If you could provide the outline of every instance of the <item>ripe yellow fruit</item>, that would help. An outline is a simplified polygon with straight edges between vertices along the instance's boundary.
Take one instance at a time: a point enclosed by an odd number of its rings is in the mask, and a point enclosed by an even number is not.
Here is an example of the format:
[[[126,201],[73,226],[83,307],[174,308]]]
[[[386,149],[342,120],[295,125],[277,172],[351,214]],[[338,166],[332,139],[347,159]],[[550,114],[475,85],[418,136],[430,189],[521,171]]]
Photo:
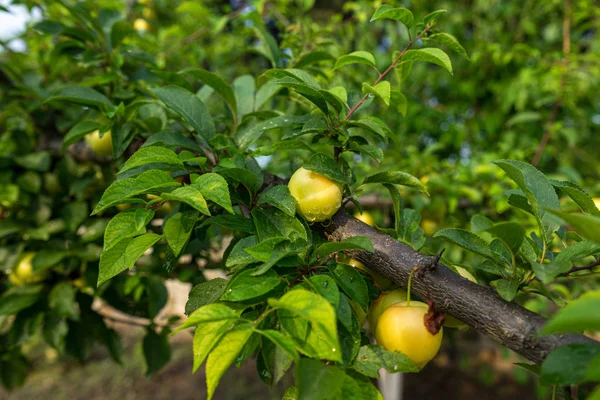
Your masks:
[[[112,137],[110,131],[105,132],[101,138],[100,136],[100,132],[97,130],[85,136],[85,141],[96,154],[100,156],[110,156],[112,153]]]
[[[388,308],[393,305],[398,303],[405,302],[407,298],[406,290],[402,289],[398,289],[393,291],[385,293],[376,301],[371,304],[369,311],[369,325],[372,332],[376,331],[377,322],[382,313]]]
[[[461,330],[467,330],[468,326],[464,323],[456,318],[450,315],[446,315],[444,325],[445,327],[454,328]],[[464,278],[470,280],[471,282],[478,283],[476,279],[469,271],[464,268],[455,266],[456,272]]]
[[[600,197],[596,198],[593,198],[593,201],[596,207],[596,208],[600,209]]]
[[[312,171],[300,167],[292,176],[288,185],[291,194],[296,201],[297,209],[298,213],[311,222],[320,222],[330,219],[337,211],[341,207],[342,195],[342,189],[337,183],[324,176]]]
[[[145,32],[149,30],[149,25],[146,20],[142,19],[143,18],[139,18],[135,20],[133,25],[135,30],[139,32]]]
[[[409,306],[404,302],[395,304],[383,312],[378,320],[375,335],[377,342],[389,351],[399,351],[405,355],[418,366],[422,368],[432,359],[433,359],[440,349],[443,335],[443,328],[440,328],[439,332],[434,335],[429,332],[425,325],[425,317],[428,311],[428,306],[421,302],[411,301]]]
[[[354,214],[354,217],[365,223],[365,224],[369,225],[373,227],[375,226],[375,222],[371,214],[365,211],[364,210],[362,214],[358,213],[358,212]]]
[[[428,219],[423,219],[421,222],[421,226],[424,232],[427,236],[432,236],[437,232],[438,228],[438,226],[436,222],[432,220]]]
[[[47,278],[49,272],[43,271],[38,273],[34,273],[33,270],[32,261],[36,254],[32,252],[27,252],[22,255],[15,269],[11,272],[9,276],[9,280],[13,285],[17,286],[21,286],[29,284],[36,283],[42,281]]]

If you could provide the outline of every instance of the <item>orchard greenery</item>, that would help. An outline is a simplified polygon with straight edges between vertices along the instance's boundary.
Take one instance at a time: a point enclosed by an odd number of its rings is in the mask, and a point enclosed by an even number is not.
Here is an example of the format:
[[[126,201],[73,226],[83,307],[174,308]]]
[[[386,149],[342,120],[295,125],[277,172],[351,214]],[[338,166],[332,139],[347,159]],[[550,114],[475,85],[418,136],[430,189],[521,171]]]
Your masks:
[[[417,10],[353,1],[343,7],[355,17],[349,22],[337,13],[325,29],[312,17],[312,2],[261,2],[224,13],[194,2],[134,2],[128,5],[107,1],[70,3],[42,2],[44,18],[26,31],[27,54],[7,50],[1,54],[0,185],[0,377],[7,390],[23,385],[32,366],[25,351],[29,343],[41,340],[60,353],[85,361],[96,343],[105,345],[115,362],[122,362],[121,338],[93,303],[96,298],[120,311],[148,320],[142,345],[149,376],[170,361],[169,335],[187,329],[193,332],[194,372],[204,364],[209,399],[227,369],[254,357],[260,379],[272,386],[293,369],[296,383],[286,391],[285,399],[382,399],[372,381],[383,367],[391,372],[417,372],[437,353],[443,336],[421,323],[432,310],[404,292],[342,253],[349,250],[375,251],[369,238],[358,236],[339,242],[328,242],[320,229],[342,204],[361,209],[362,194],[390,200],[391,224],[375,211],[378,229],[421,252],[433,255],[448,246],[442,260],[465,278],[494,288],[500,296],[547,315],[552,307],[560,307],[540,334],[600,331],[600,294],[595,273],[600,262],[600,212],[592,197],[574,181],[584,180],[574,167],[566,164],[549,176],[525,161],[537,146],[539,131],[519,137],[518,128],[546,116],[543,98],[563,102],[566,109],[589,117],[591,107],[578,109],[578,102],[591,102],[591,91],[543,90],[522,93],[518,83],[531,76],[549,80],[556,71],[541,61],[537,67],[524,66],[512,86],[499,84],[492,90],[504,94],[502,111],[487,118],[498,106],[482,100],[484,131],[472,144],[474,151],[498,139],[501,149],[492,163],[488,152],[474,164],[455,160],[467,153],[466,134],[456,126],[434,141],[430,133],[445,113],[426,109],[415,89],[458,79],[464,87],[455,104],[477,87],[479,77],[464,76],[448,54],[468,71],[469,52],[444,27],[461,27],[447,10]],[[598,382],[599,343],[557,347],[541,365],[520,364],[540,377],[540,383],[569,398],[564,386]],[[156,319],[167,302],[166,278],[194,284],[186,306],[187,319]],[[569,144],[598,143],[588,123],[581,123],[581,137],[573,133],[579,123],[558,118]],[[570,62],[582,70],[572,78],[576,88],[599,61],[576,48]],[[497,63],[528,64],[517,46]],[[410,354],[419,336],[433,341],[423,354]],[[229,277],[207,280],[201,270],[223,268]],[[470,59],[485,64],[490,44],[486,42]],[[474,205],[488,200],[493,212],[476,212]],[[310,197],[311,186],[332,196],[326,199]],[[475,179],[487,185],[488,192],[478,192],[471,184]],[[293,172],[311,177],[295,187]],[[385,33],[384,48],[376,47],[377,34]],[[563,160],[558,143],[547,150]],[[336,42],[332,30],[348,32]],[[459,218],[452,215],[463,206],[466,210]],[[598,167],[584,178],[598,177]],[[207,25],[196,31],[200,17]],[[527,25],[520,36],[536,29]],[[370,343],[371,332],[381,345]],[[363,325],[369,311],[370,329]],[[408,337],[399,332],[414,327]],[[457,319],[450,326],[465,328]],[[538,51],[532,57],[546,62]],[[457,121],[454,108],[447,115]]]

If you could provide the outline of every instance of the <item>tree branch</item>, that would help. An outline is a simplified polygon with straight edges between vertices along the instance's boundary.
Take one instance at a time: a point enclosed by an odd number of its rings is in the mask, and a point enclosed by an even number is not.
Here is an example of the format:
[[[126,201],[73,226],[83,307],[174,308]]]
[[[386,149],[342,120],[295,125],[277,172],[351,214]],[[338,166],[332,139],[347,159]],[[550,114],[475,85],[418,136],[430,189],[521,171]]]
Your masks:
[[[422,254],[348,215],[340,210],[327,225],[322,225],[321,229],[330,241],[338,241],[355,236],[368,236],[376,249],[374,253],[355,251],[347,252],[352,256],[376,272],[398,284],[406,286],[411,270],[416,267],[421,267],[421,272],[414,276],[411,284],[412,292],[422,298],[432,300],[435,304],[436,308],[463,321],[469,326],[536,363],[541,363],[548,354],[557,347],[568,344],[593,342],[593,340],[578,334],[537,336],[537,333],[547,320],[543,317],[527,310],[514,302],[507,302],[500,298],[492,288],[476,284],[462,277],[436,261],[436,257]]]

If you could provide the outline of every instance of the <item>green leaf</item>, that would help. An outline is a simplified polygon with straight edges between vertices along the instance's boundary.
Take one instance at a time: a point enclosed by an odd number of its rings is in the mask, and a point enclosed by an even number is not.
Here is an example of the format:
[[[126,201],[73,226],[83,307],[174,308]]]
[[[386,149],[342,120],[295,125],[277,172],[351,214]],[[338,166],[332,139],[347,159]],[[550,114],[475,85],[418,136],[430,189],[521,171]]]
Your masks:
[[[199,284],[193,287],[188,296],[188,299],[185,306],[185,314],[189,316],[192,312],[201,307],[215,302],[223,294],[228,283],[228,281],[222,278],[215,278]]]
[[[360,145],[355,142],[351,142],[350,149],[357,151],[361,154],[366,155],[372,158],[377,162],[380,163],[383,161],[384,155],[383,150],[377,146],[369,145]]]
[[[410,187],[417,189],[423,193],[429,195],[429,194],[424,184],[418,179],[410,174],[398,171],[394,171],[392,172],[384,172],[376,174],[366,178],[363,184],[377,183],[390,184],[395,184]]]
[[[143,351],[147,367],[146,376],[151,376],[159,370],[171,360],[171,351],[168,339],[168,329],[164,328],[160,334],[156,333],[153,328],[148,328],[145,336],[143,340]]]
[[[302,358],[297,364],[295,372],[296,374],[296,383],[298,387],[298,400],[326,400],[331,398],[340,391],[345,375],[343,370],[338,367],[332,366],[325,366],[321,361],[306,358]]]
[[[594,291],[585,294],[579,298],[570,302],[556,313],[543,328],[541,332],[544,334],[557,333],[592,331],[600,331],[600,313],[597,312],[600,310],[600,291]]]
[[[556,255],[554,261],[559,262],[573,262],[571,261],[582,259],[595,254],[600,254],[600,243],[595,243],[587,240],[583,240],[569,246]]]
[[[121,174],[127,171],[149,164],[160,164],[161,169],[176,170],[185,169],[184,165],[175,152],[165,147],[153,146],[148,147],[143,147],[136,151],[126,162],[119,172]],[[158,168],[155,165],[154,168]]]
[[[234,246],[226,261],[226,267],[231,268],[235,266],[243,267],[256,262],[258,261],[250,254],[245,251],[246,248],[249,248],[258,244],[258,240],[257,236],[249,236],[238,241]]]
[[[183,202],[189,205],[202,213],[202,214],[210,216],[211,215],[207,205],[206,201],[203,196],[201,191],[194,185],[186,185],[176,189],[169,193],[161,193],[160,197],[167,200],[171,200]]]
[[[316,256],[322,259],[323,258],[333,253],[345,250],[351,250],[356,249],[370,252],[374,252],[374,249],[370,239],[365,236],[355,236],[343,240],[338,242],[331,242],[325,243],[318,247],[316,251]]]
[[[438,33],[434,33],[427,38],[448,47],[451,50],[468,60],[469,60],[469,56],[464,48],[455,37],[447,33],[440,32]]]
[[[237,274],[232,278],[220,299],[224,301],[232,301],[234,302],[257,298],[269,292],[281,284],[281,279],[275,271],[270,270],[259,276],[252,276],[253,270],[245,270]]]
[[[379,378],[379,369],[384,368],[391,373],[402,372],[418,372],[419,368],[406,356],[398,352],[389,352],[380,346],[374,345],[364,345],[359,348],[359,352],[352,365],[351,368],[362,374],[371,378]]]
[[[71,232],[75,232],[79,227],[87,218],[89,214],[88,203],[86,202],[77,201],[65,205],[61,211],[61,215],[66,225],[67,230]]]
[[[403,117],[406,117],[408,109],[408,101],[405,95],[402,93],[396,90],[392,90],[391,93],[391,104],[396,107],[397,111],[401,113]]]
[[[488,244],[479,236],[471,232],[462,229],[454,228],[445,228],[435,233],[433,237],[436,238],[444,238],[464,248],[487,258],[493,258]]]
[[[568,271],[571,267],[571,263],[564,261],[557,261],[555,258],[551,263],[547,263],[541,264],[536,261],[530,262],[532,268],[536,275],[541,281],[542,283],[547,284],[551,282],[559,275]]]
[[[295,68],[302,68],[307,66],[313,64],[325,61],[332,61],[336,59],[329,52],[323,51],[312,51],[299,58],[295,64]]]
[[[282,399],[280,400],[298,400],[298,390],[296,386],[289,386],[284,393]]]
[[[327,106],[327,102],[324,97],[320,90],[313,87],[305,83],[299,82],[298,80],[291,78],[285,78],[281,79],[277,79],[272,81],[286,88],[294,89],[300,95],[308,100],[320,109],[325,115],[329,115],[329,110]]]
[[[224,373],[234,361],[253,333],[253,328],[251,324],[245,324],[237,326],[222,337],[214,349],[208,355],[206,367],[206,380],[208,393],[207,400],[212,399],[215,389]]]
[[[596,206],[593,200],[588,193],[587,194],[584,190],[574,183],[569,181],[562,181],[550,180],[550,182],[554,187],[559,189],[566,194],[580,207],[583,212],[593,215],[600,216],[600,210]]]
[[[227,104],[236,119],[237,107],[237,103],[234,91],[230,85],[218,75],[204,69],[196,68],[188,68],[179,72],[190,76],[213,88],[219,95],[221,95]]]
[[[293,342],[290,338],[278,331],[270,329],[265,330],[257,330],[257,332],[266,337],[272,342],[276,345],[284,350],[290,357],[296,361],[300,360],[299,359],[298,355]]]
[[[432,26],[436,23],[438,18],[443,14],[444,14],[448,11],[446,10],[440,9],[442,10],[437,10],[425,16],[423,20],[424,25],[428,26],[426,25]]]
[[[393,210],[394,212],[394,229],[398,235],[400,234],[402,223],[402,215],[401,210],[402,212],[403,201],[399,191],[397,185],[391,184],[382,184],[389,192],[392,199]]]
[[[12,315],[35,304],[41,297],[41,290],[43,289],[43,285],[32,286],[14,287],[4,292],[0,298],[0,316],[5,316]]]
[[[560,203],[553,187],[544,175],[534,167],[529,164],[523,162],[511,160],[498,160],[493,162],[504,170],[512,180],[516,182],[525,195],[536,219],[541,232],[544,243],[550,243],[553,233],[561,226],[553,216],[546,212],[545,208],[560,209]]]
[[[340,295],[338,287],[333,278],[329,276],[324,274],[315,275],[306,280],[304,284],[308,287],[312,289],[324,298],[337,310],[339,306],[340,300]],[[339,317],[339,310],[338,312],[338,319]]]
[[[141,208],[136,208],[121,212],[112,218],[109,222],[104,232],[104,252],[123,239],[140,235],[146,232],[146,226],[154,216],[154,211]]]
[[[302,318],[311,322],[322,334],[320,344],[331,350],[327,354],[322,354],[323,358],[335,361],[341,362],[341,351],[337,336],[337,330],[335,310],[328,301],[318,295],[303,289],[296,289],[287,293],[279,299],[268,299],[269,306],[279,309],[286,310]]]
[[[291,217],[295,216],[296,210],[296,206],[294,198],[291,195],[289,190],[287,186],[283,185],[278,185],[271,188],[264,192],[262,192],[259,198],[258,204],[267,204],[275,207]]]
[[[149,170],[136,177],[123,179],[114,181],[104,192],[101,199],[96,206],[92,214],[93,215],[122,202],[125,200],[137,195],[163,190],[168,188],[180,186],[180,183],[176,182],[167,172],[158,170]]]
[[[500,280],[491,281],[490,285],[495,288],[498,293],[504,300],[508,301],[512,301],[515,297],[518,289],[521,283],[517,280],[500,279]]]
[[[336,62],[334,69],[340,68],[346,65],[354,64],[358,63],[368,65],[372,67],[376,67],[375,58],[371,53],[364,51],[355,51],[355,52],[339,57]]]
[[[67,133],[63,139],[61,147],[61,152],[63,152],[71,145],[77,142],[85,137],[85,135],[98,129],[102,126],[100,124],[94,121],[88,120],[83,120],[74,125]]]
[[[212,118],[203,102],[191,92],[183,88],[176,86],[168,86],[160,88],[154,88],[150,90],[166,105],[178,114],[198,133],[208,142],[215,136],[215,127]]]
[[[97,107],[102,110],[106,110],[108,112],[113,112],[116,108],[110,101],[108,98],[99,92],[91,88],[80,86],[68,86],[59,90],[52,96],[45,100],[44,103],[58,101],[66,101],[78,104]]]
[[[237,130],[236,142],[240,148],[245,149],[257,140],[266,132],[273,129],[296,128],[303,125],[306,121],[316,117],[312,115],[302,115],[298,116],[290,115],[280,115],[266,120],[256,124],[246,129]]]
[[[198,219],[198,213],[192,209],[184,212],[179,212],[171,216],[165,223],[163,232],[172,251],[175,256],[178,256],[184,248],[190,236],[195,224]]]
[[[583,237],[592,241],[600,244],[600,217],[593,216],[585,214],[571,214],[551,209],[546,209],[550,212],[558,216],[565,221]]]
[[[142,147],[146,147],[156,145],[163,145],[169,147],[179,147],[191,150],[198,153],[202,152],[202,148],[196,143],[192,140],[186,136],[179,132],[167,130],[160,132],[156,133],[147,138]]]
[[[211,303],[197,309],[189,316],[187,320],[179,326],[172,332],[174,334],[186,328],[195,326],[201,323],[227,320],[233,322],[233,320],[237,320],[243,310],[241,309],[234,309],[224,304],[218,303]]]
[[[343,184],[347,184],[347,178],[341,170],[333,158],[320,153],[318,153],[313,155],[310,159],[303,164],[303,168],[314,171],[338,183]]]
[[[356,268],[346,264],[338,263],[335,268],[331,269],[332,275],[340,287],[351,299],[355,301],[366,311],[368,307],[369,299],[367,286],[361,274],[357,270]]]
[[[57,316],[68,318],[72,320],[79,320],[79,309],[75,299],[76,292],[73,286],[68,282],[64,281],[55,285],[50,292],[48,296],[48,306],[55,312]]]
[[[265,47],[267,51],[267,58],[270,60],[273,67],[280,68],[282,65],[281,56],[281,52],[277,43],[275,39],[264,27],[259,24],[253,25],[253,29],[256,34],[261,42],[265,44]]]
[[[145,251],[151,247],[163,237],[153,233],[148,233],[134,238],[126,238],[121,240],[108,249],[104,249],[100,258],[98,282],[98,286],[109,279],[115,276],[126,269],[131,269],[135,264],[138,258],[142,256]]]
[[[218,215],[207,219],[201,226],[205,226],[213,224],[229,229],[233,229],[234,231],[252,234],[256,234],[256,230],[253,221],[246,218],[240,215]]]
[[[198,188],[204,197],[209,200],[222,207],[231,214],[234,214],[227,182],[221,175],[214,173],[206,173],[192,179],[192,185]]]
[[[413,25],[414,19],[413,15],[411,11],[405,8],[397,8],[390,5],[381,5],[375,12],[370,20],[370,22],[381,19],[390,19],[395,20],[401,23],[407,27],[405,28],[409,28]]]
[[[495,225],[489,228],[485,229],[485,231],[490,233],[494,236],[500,239],[510,248],[512,252],[516,254],[520,248],[523,241],[525,237],[525,231],[523,227],[518,223],[512,222],[502,222]]]
[[[272,237],[282,236],[292,242],[301,239],[307,242],[307,234],[305,226],[295,217],[291,217],[276,209],[265,210],[255,209],[252,212],[254,224],[260,240],[262,241]]]
[[[136,32],[131,23],[127,21],[121,20],[122,21],[117,21],[112,25],[110,33],[110,42],[113,49],[118,47],[123,41],[127,36],[133,36]]]
[[[374,86],[374,87],[365,82],[362,83],[362,90],[364,94],[372,94],[380,98],[385,104],[389,106],[391,95],[391,84],[387,81],[383,81]]]
[[[452,65],[450,59],[447,54],[443,51],[439,49],[435,48],[424,48],[420,49],[407,50],[402,57],[400,61],[401,63],[419,61],[427,62],[435,64],[440,66],[447,70],[449,73],[453,74]]]
[[[232,320],[219,320],[221,321],[216,321],[200,323],[198,324],[194,333],[193,344],[194,363],[193,368],[193,372],[196,372],[219,340],[232,325]]]
[[[253,77],[249,75],[244,75],[237,78],[233,81],[233,87],[236,97],[237,107],[238,107],[237,111],[238,119],[241,120],[243,116],[254,111],[255,105],[255,81]]]
[[[593,360],[600,355],[600,343],[588,343],[586,344],[573,344],[564,346],[557,348],[550,353],[542,363],[540,377],[542,384],[553,385],[568,385],[585,383],[591,381],[590,377],[587,375],[588,367]]]
[[[388,138],[387,137],[390,133],[389,128],[383,123],[379,120],[373,117],[366,118],[356,121],[348,121],[346,125],[348,127],[356,127],[364,129],[377,135],[384,141],[387,142]]]

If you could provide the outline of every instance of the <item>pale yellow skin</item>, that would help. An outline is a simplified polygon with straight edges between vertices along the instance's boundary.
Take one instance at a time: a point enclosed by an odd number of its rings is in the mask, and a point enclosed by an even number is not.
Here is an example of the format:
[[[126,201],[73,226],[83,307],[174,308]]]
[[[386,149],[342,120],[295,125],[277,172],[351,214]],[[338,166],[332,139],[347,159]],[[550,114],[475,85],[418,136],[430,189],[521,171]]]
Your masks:
[[[310,222],[319,222],[329,220],[337,211],[341,207],[342,195],[342,189],[338,184],[324,176],[312,171],[300,168],[291,176],[288,186],[291,194],[296,201],[297,208],[297,212]]]
[[[25,285],[39,282],[45,279],[48,275],[47,270],[36,274],[33,273],[32,261],[35,255],[36,254],[32,252],[28,252],[23,254],[14,270],[9,274],[9,280],[13,285],[17,286],[21,286]]]
[[[406,306],[406,302],[398,303],[390,307],[382,313],[377,324],[375,335],[377,342],[387,350],[400,352],[407,356],[414,363],[421,368],[425,366],[438,352],[441,346],[443,335],[443,328],[436,335],[432,335],[425,327],[424,318],[428,310],[428,306],[421,302],[411,301],[410,306]]]
[[[593,201],[596,207],[596,208],[600,209],[600,197],[596,198],[593,198]]]
[[[143,18],[139,18],[135,20],[133,25],[135,30],[139,32],[144,32],[148,31],[149,25],[146,20],[142,19]]]
[[[354,214],[354,217],[365,223],[365,224],[369,225],[373,227],[375,226],[375,222],[371,214],[365,211],[364,210],[362,214],[358,213],[358,212]]]
[[[406,290],[402,289],[398,289],[390,292],[385,293],[376,301],[371,304],[369,311],[369,325],[372,332],[376,331],[377,322],[382,313],[388,308],[393,305],[398,303],[405,302],[407,298]]]
[[[100,138],[100,132],[97,130],[85,136],[85,141],[96,154],[100,156],[108,156],[112,155],[112,137],[110,131],[104,133],[104,135]]]
[[[468,326],[466,324],[454,317],[449,315],[446,315],[444,326],[451,328],[456,328],[460,330],[467,330]],[[456,269],[459,275],[466,279],[470,280],[471,282],[478,283],[475,277],[466,269],[461,267],[455,266]]]

